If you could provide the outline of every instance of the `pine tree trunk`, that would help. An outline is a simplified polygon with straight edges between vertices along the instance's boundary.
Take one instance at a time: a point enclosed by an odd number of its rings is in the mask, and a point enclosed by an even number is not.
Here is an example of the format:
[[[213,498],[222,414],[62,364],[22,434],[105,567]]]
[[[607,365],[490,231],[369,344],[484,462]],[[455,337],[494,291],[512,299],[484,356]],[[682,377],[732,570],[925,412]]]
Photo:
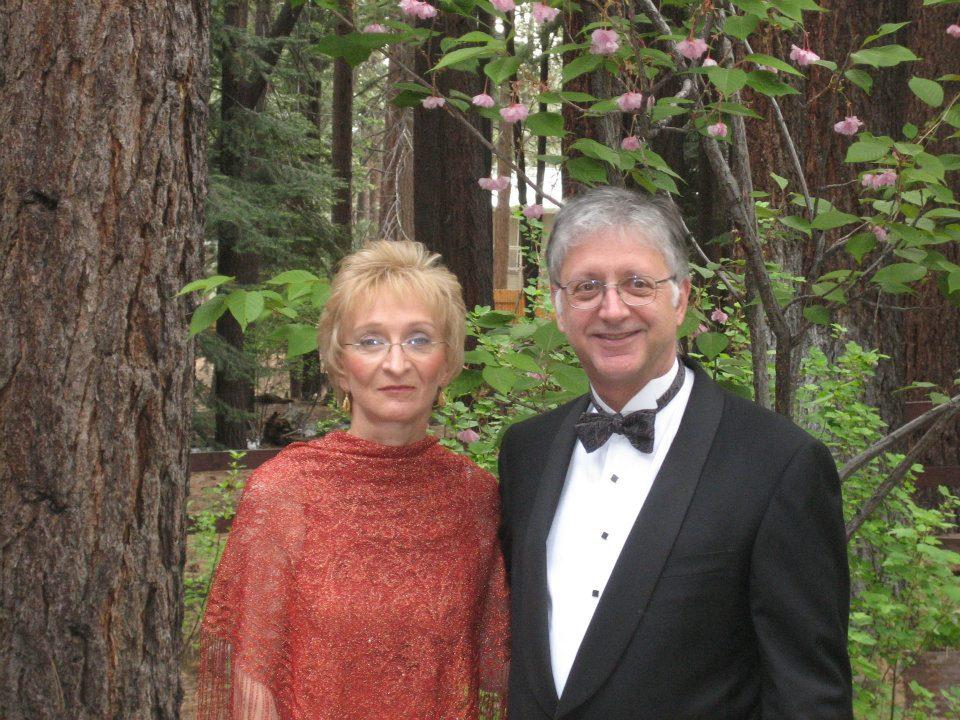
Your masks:
[[[171,719],[178,718],[185,508],[193,353],[187,334],[188,301],[174,296],[185,283],[199,276],[206,173],[206,134],[209,30],[207,4],[130,0],[5,2],[0,7],[0,497],[0,716],[6,720]]]
[[[352,224],[351,202],[352,198],[353,92],[354,83],[353,68],[344,60],[339,58],[334,61],[331,133],[331,153],[332,167],[335,177],[342,183],[336,191],[331,220],[340,232],[340,247],[344,255],[351,250]],[[336,35],[345,35],[352,31],[352,27],[347,23],[351,18],[350,2],[342,2],[341,7],[342,19],[336,23]]]
[[[465,303],[469,309],[477,305],[493,306],[492,263],[492,213],[490,193],[480,189],[477,179],[490,175],[491,152],[443,109],[428,110],[418,106],[414,113],[414,223],[416,239],[443,256],[443,260],[463,285]],[[445,70],[439,76],[437,83],[440,93],[446,96],[455,89],[471,97],[483,90],[482,79],[475,75]],[[447,13],[436,25],[442,36],[458,36],[477,28],[475,22]],[[418,58],[417,71],[424,77],[440,56],[439,38],[434,38],[427,50],[427,58]],[[488,120],[472,117],[471,122],[489,141],[490,125]]]
[[[414,239],[413,216],[414,183],[413,178],[412,125],[413,111],[409,108],[402,108],[387,103],[383,141],[382,164],[378,192],[378,216],[379,238],[387,240]],[[411,49],[403,45],[393,45],[389,51],[388,87],[404,79],[397,60],[409,67],[414,63]]]

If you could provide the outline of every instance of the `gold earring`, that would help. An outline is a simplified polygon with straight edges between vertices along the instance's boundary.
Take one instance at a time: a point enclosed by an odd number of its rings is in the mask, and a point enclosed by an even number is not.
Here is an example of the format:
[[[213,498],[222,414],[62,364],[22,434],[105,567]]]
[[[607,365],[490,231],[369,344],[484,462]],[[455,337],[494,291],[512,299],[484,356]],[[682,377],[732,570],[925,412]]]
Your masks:
[[[436,400],[436,404],[437,408],[443,408],[447,404],[447,400],[444,389],[441,388]]]
[[[351,399],[349,394],[345,394],[341,402],[340,407],[343,413],[349,415],[351,411]]]

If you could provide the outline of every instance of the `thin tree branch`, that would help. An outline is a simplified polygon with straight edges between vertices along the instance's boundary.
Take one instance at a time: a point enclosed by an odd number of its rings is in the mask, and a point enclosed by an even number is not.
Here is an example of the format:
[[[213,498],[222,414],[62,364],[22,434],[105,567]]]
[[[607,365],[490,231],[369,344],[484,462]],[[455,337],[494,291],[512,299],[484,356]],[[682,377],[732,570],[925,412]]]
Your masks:
[[[257,106],[266,91],[269,76],[279,60],[283,49],[283,43],[272,43],[257,53],[258,57],[264,68],[258,72],[256,78],[243,84],[241,95],[244,107],[251,109]],[[292,31],[306,4],[301,4],[296,8],[292,8],[290,0],[287,0],[271,27],[267,38],[273,40],[288,37]]]
[[[960,393],[945,403],[934,407],[882,438],[864,451],[851,459],[841,468],[839,475],[842,482],[846,481],[851,476],[875,458],[885,452],[892,446],[924,425],[944,415],[949,419],[960,410]]]
[[[946,408],[941,410],[939,417],[885,480],[878,486],[870,497],[862,506],[855,517],[846,526],[846,536],[848,541],[857,531],[886,497],[904,478],[912,466],[916,458],[926,450],[938,437],[947,424],[960,409],[960,394],[950,402],[935,409]],[[934,411],[929,411],[913,422],[930,415]]]

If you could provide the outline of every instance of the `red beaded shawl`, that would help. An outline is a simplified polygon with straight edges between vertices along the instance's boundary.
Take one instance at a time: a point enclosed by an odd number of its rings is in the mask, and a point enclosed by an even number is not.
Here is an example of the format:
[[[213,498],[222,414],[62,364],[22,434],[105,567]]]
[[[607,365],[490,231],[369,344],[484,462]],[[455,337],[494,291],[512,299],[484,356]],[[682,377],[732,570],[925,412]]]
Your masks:
[[[432,436],[402,447],[379,445],[339,431],[313,442],[293,444],[252,474],[248,481],[211,590],[202,628],[198,720],[473,720],[477,718],[504,718],[508,647],[507,591],[497,536],[499,504],[495,478],[466,459],[442,448]]]

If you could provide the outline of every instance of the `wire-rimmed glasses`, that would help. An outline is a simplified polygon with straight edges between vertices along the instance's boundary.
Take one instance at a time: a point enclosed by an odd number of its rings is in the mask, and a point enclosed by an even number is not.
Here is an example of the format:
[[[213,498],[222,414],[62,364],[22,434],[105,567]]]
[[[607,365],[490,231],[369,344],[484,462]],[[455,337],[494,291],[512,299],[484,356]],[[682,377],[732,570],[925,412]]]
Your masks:
[[[570,305],[577,309],[590,310],[600,306],[607,287],[615,286],[619,297],[625,305],[634,307],[643,306],[654,302],[660,285],[675,280],[673,275],[658,281],[643,275],[633,275],[614,282],[606,283],[594,278],[585,278],[573,280],[564,285],[559,286],[564,292]]]
[[[399,346],[402,352],[409,358],[423,358],[432,354],[441,346],[447,344],[446,341],[436,341],[425,335],[415,335],[399,342],[390,342],[383,337],[372,335],[367,335],[352,343],[343,343],[344,346],[365,357],[374,358],[384,358],[393,346]]]

